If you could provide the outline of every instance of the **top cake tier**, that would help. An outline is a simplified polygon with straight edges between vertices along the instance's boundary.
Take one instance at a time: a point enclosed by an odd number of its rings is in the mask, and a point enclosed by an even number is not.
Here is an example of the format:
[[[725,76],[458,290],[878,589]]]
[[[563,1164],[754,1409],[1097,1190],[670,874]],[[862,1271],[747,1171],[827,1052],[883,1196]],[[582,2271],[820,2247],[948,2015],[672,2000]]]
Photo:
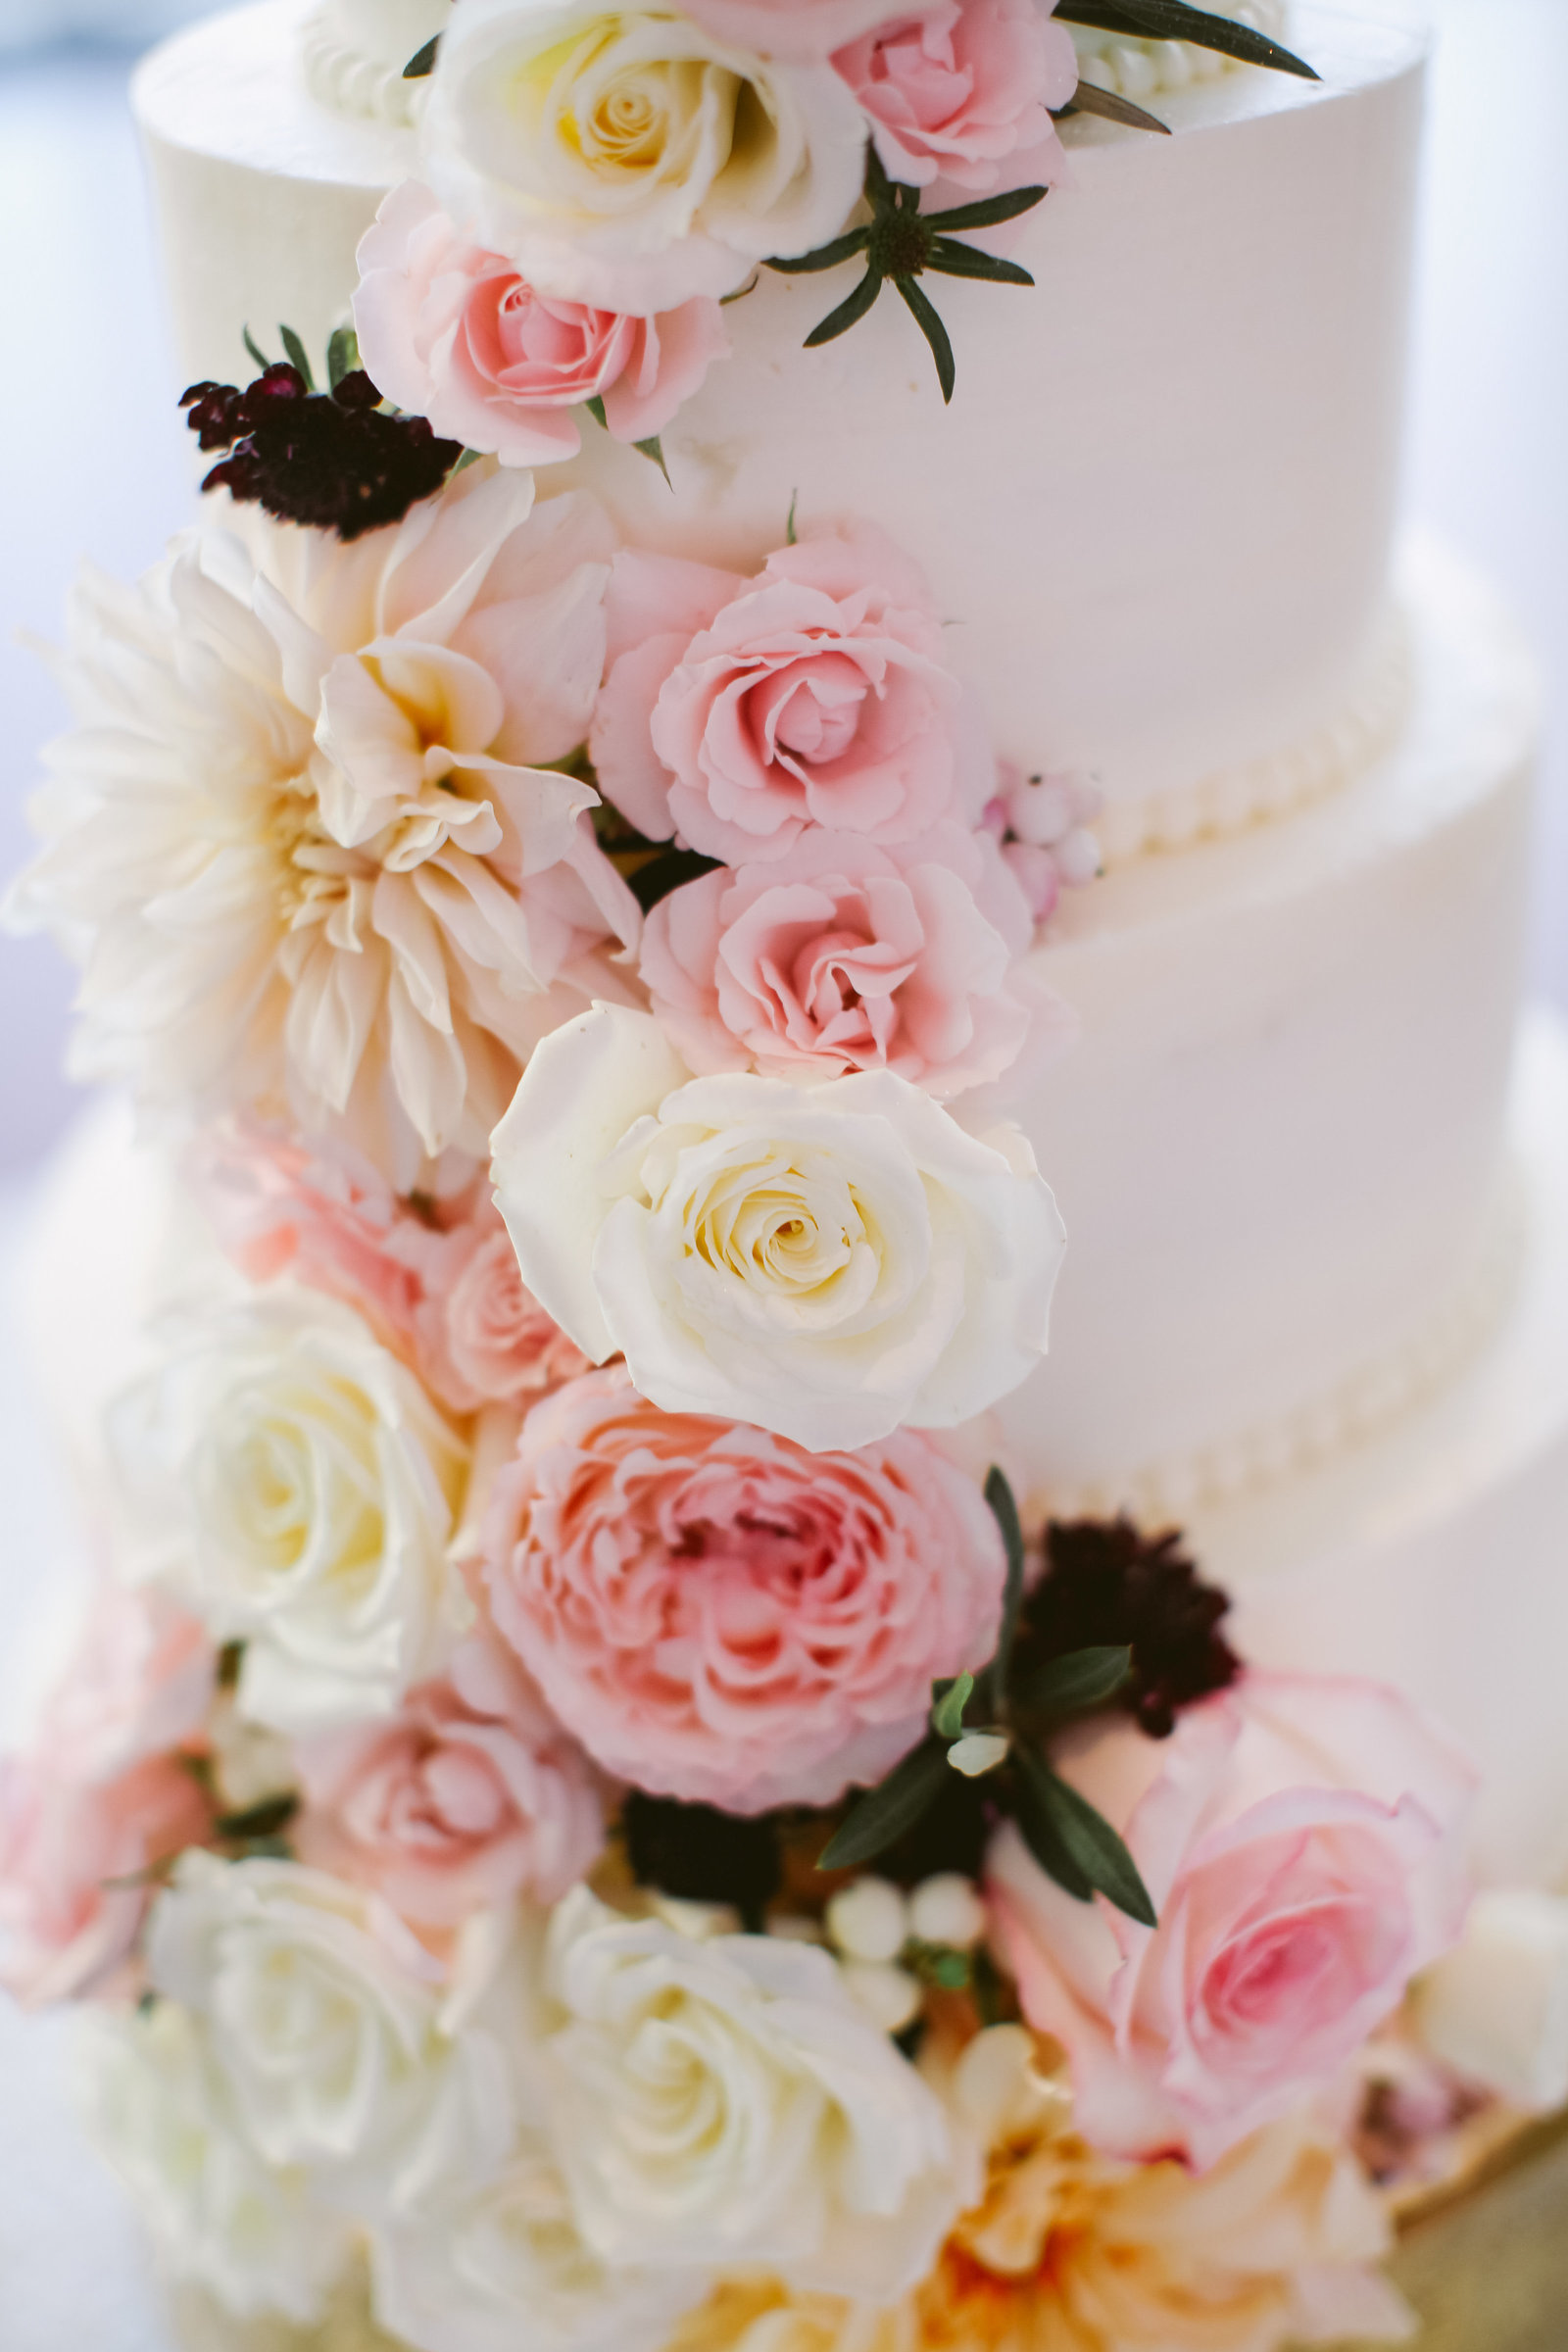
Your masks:
[[[1067,126],[1073,181],[1003,235],[1036,290],[941,280],[959,379],[949,409],[909,314],[887,299],[843,341],[809,352],[803,338],[851,290],[858,265],[795,278],[769,272],[724,313],[734,349],[662,436],[671,488],[643,457],[588,426],[582,458],[550,470],[542,488],[588,482],[630,540],[744,569],[783,540],[793,501],[804,528],[860,515],[881,523],[924,563],[952,627],[953,660],[978,689],[1000,752],[1029,770],[1088,770],[1107,796],[1103,837],[1112,855],[1196,830],[1193,812],[1278,803],[1267,772],[1280,762],[1331,768],[1380,686],[1391,528],[1397,478],[1424,41],[1409,18],[1381,0],[1375,11],[1298,7],[1289,31],[1322,81],[1241,68],[1157,94],[1169,140],[1080,118]],[[150,151],[182,366],[191,377],[242,377],[244,325],[273,344],[281,320],[317,351],[349,313],[356,245],[386,188],[417,168],[417,136],[385,41],[368,50],[342,0],[267,0],[198,26],[146,61],[135,97]],[[428,0],[400,0],[392,49],[439,13]]]

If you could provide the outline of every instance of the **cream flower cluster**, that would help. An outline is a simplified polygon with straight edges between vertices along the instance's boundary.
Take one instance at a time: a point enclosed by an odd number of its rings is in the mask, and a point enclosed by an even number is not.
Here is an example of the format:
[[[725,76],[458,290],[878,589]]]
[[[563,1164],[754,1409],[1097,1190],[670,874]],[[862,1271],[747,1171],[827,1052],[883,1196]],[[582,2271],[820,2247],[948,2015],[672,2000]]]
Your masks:
[[[892,178],[920,188],[940,179],[970,195],[1056,181],[1066,169],[1052,118],[1077,87],[1076,50],[1048,0],[691,0],[685,9],[607,7],[602,0],[460,0],[441,38],[422,126],[422,177],[394,189],[361,250],[355,319],[366,366],[386,395],[472,448],[523,466],[573,457],[582,443],[576,412],[598,401],[605,427],[626,442],[656,437],[729,347],[719,307],[766,261],[804,255],[844,230],[861,194],[868,143]]]

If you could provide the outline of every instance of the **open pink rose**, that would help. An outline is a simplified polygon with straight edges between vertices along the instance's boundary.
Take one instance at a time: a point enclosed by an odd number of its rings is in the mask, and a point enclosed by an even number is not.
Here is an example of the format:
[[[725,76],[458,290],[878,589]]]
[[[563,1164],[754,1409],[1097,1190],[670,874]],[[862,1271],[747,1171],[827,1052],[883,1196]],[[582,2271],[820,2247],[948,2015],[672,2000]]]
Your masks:
[[[1102,1902],[1080,1905],[1043,1875],[1014,1828],[998,1835],[988,1864],[996,1925],[1029,2023],[1064,2045],[1073,2071],[1074,2126],[1093,2146],[1136,2160],[1178,2153],[1206,2168],[1247,2135],[1326,2087],[1400,2000],[1410,1979],[1455,1939],[1467,1905],[1459,1831],[1475,1780],[1462,1758],[1396,1693],[1360,1681],[1251,1674],[1185,1713],[1169,1742],[1153,1742],[1121,1717],[1098,1722],[1065,1746],[1058,1768],[1124,1837],[1151,1891],[1160,1923],[1151,1932]]]
[[[478,1636],[460,1648],[444,1678],[412,1693],[397,1720],[302,1741],[295,1754],[306,1801],[293,1835],[302,1861],[374,1888],[396,1911],[420,1926],[450,1928],[525,1890],[543,1904],[556,1902],[591,1868],[603,1847],[603,1815],[590,1769],[548,1713],[509,1651]]]
[[[0,1983],[29,2008],[86,1996],[104,1987],[131,1953],[163,1864],[211,1835],[212,1814],[193,1778],[174,1757],[149,1756],[111,1780],[85,1782],[57,1769],[46,1749],[34,1757],[0,1764]]]
[[[285,1275],[353,1304],[384,1344],[409,1362],[447,1409],[463,1415],[492,1403],[517,1404],[587,1369],[588,1362],[527,1291],[486,1184],[473,1185],[454,1200],[414,1205],[399,1199],[372,1168],[346,1153],[312,1152],[267,1129],[247,1127],[221,1130],[205,1137],[194,1160],[193,1175],[225,1249],[254,1282]]]
[[[44,1706],[37,1743],[52,1772],[80,1783],[107,1783],[148,1757],[197,1740],[203,1733],[217,1687],[218,1651],[206,1629],[154,1590],[133,1590],[105,1579],[92,1592],[85,1628],[73,1660]]]
[[[777,551],[752,580],[668,557],[625,552],[616,560],[607,606],[610,667],[594,719],[590,746],[602,789],[632,824],[652,840],[677,833],[692,849],[734,865],[782,856],[812,823],[884,844],[911,841],[950,816],[976,825],[995,786],[995,766],[970,701],[944,663],[941,620],[919,569],[878,529],[861,525]]]
[[[921,187],[941,177],[979,194],[1027,185],[1050,185],[1065,175],[1066,162],[1051,114],[1070,101],[1079,78],[1071,32],[1051,21],[1039,0],[940,0],[935,7],[908,10],[839,50],[833,62],[867,114],[877,153],[891,179]]]
[[[571,410],[601,398],[609,431],[627,443],[656,437],[729,347],[719,304],[704,296],[653,318],[636,318],[536,293],[510,261],[465,238],[423,184],[409,180],[391,191],[359,248],[360,284],[353,303],[364,367],[384,395],[406,411],[428,417],[436,432],[521,467],[572,459],[582,446]]]
[[[916,842],[885,849],[852,836],[808,829],[777,860],[708,873],[656,906],[643,933],[642,973],[660,1017],[686,1062],[699,1073],[756,1066],[782,1075],[885,1067],[942,1097],[998,1077],[1016,1059],[1030,1028],[1031,1009],[1015,966],[1034,934],[1029,907],[993,838],[947,821]]]
[[[607,1771],[643,1788],[752,1814],[782,1803],[831,1803],[851,1785],[878,1779],[922,1736],[933,1679],[979,1667],[994,1648],[1005,1567],[997,1527],[975,1485],[924,1440],[906,1431],[856,1453],[811,1453],[752,1427],[655,1410],[616,1369],[578,1380],[533,1410],[493,1491],[482,1548],[493,1616],[555,1710]]]

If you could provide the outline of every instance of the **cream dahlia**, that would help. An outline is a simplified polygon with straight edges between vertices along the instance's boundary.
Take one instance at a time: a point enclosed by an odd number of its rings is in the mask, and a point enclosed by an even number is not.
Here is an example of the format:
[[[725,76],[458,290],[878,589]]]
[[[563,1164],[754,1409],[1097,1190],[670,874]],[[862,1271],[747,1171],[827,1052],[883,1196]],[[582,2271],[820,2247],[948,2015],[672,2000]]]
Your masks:
[[[592,839],[587,786],[544,767],[583,740],[603,666],[608,526],[590,503],[564,498],[534,509],[531,478],[468,469],[400,523],[352,543],[238,511],[181,539],[135,590],[89,575],[76,592],[66,672],[81,724],[50,751],[51,779],[34,810],[47,845],[13,901],[13,919],[53,927],[83,966],[75,1069],[129,1082],[146,1101],[208,1109],[243,1105],[350,1142],[406,1190],[445,1152],[479,1155],[534,1041],[589,996],[621,993],[603,949],[635,939],[637,908]]]

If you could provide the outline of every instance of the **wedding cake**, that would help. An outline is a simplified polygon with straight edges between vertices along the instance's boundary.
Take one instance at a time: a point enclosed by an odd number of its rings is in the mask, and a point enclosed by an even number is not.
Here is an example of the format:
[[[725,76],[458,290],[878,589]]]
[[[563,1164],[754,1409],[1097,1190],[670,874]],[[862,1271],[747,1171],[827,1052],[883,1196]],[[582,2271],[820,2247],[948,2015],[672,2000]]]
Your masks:
[[[89,2121],[143,2215],[190,2341],[511,2352],[1239,2352],[1407,2336],[1412,2316],[1379,2267],[1398,2216],[1568,2096],[1568,1729],[1556,1689],[1568,1627],[1568,1041],[1521,997],[1536,683],[1506,613],[1442,547],[1394,544],[1425,34],[1396,0],[1195,10],[1171,0],[259,0],[158,50],[135,80],[202,491],[199,516],[137,586],[84,577],[60,666],[76,710],[35,807],[42,849],[9,904],[81,965],[76,1068],[118,1090],[63,1161],[34,1261],[40,1378],[72,1449],[103,1567],[74,1658],[0,1785],[0,1976],[25,2003],[80,2002]]]

